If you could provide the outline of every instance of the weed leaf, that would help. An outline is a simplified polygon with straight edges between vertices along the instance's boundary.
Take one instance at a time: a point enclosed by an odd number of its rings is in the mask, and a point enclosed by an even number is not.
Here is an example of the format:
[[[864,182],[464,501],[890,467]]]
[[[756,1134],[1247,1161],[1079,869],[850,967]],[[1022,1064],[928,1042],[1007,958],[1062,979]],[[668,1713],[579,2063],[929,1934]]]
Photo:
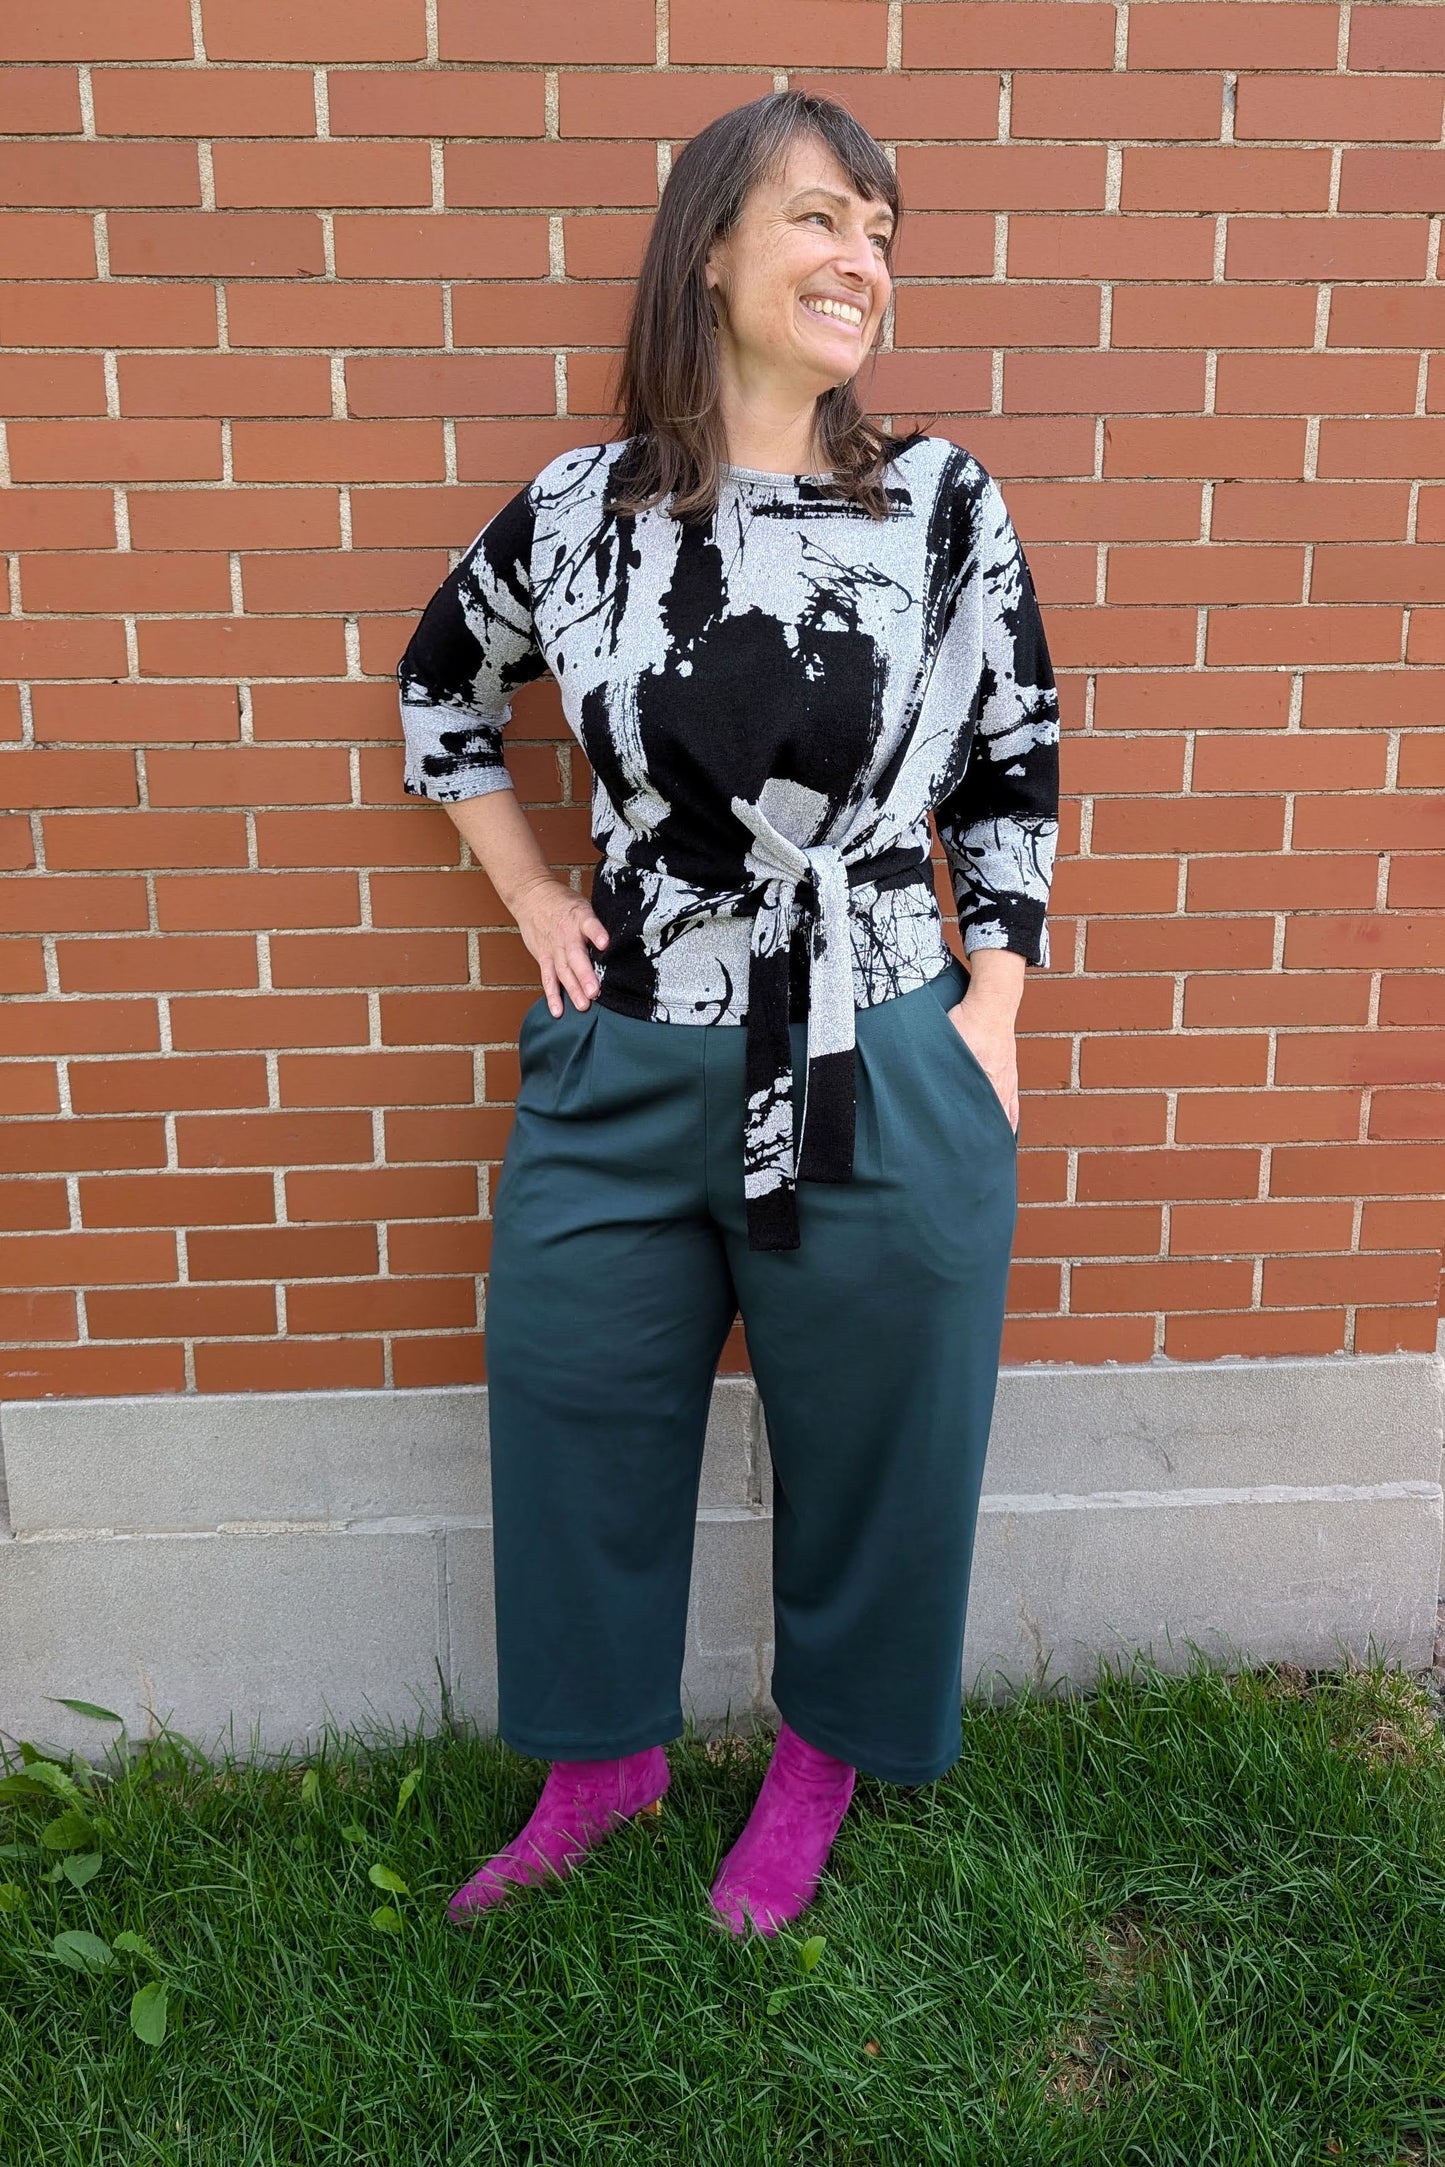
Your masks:
[[[153,1981],[139,1988],[132,1999],[130,2007],[130,2025],[137,2038],[144,2044],[151,2047],[160,2047],[166,2035],[168,2011],[168,1991],[165,1983]]]
[[[85,1972],[103,1970],[113,1962],[112,1948],[100,1937],[86,1931],[72,1930],[55,1935],[50,1952],[54,1959],[77,1971]]]

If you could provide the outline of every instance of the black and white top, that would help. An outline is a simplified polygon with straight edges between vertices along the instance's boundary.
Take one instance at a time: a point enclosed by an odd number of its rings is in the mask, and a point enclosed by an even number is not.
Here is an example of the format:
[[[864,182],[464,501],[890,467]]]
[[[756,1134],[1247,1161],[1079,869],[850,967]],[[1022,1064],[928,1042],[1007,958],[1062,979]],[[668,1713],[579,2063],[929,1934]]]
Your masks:
[[[502,753],[513,693],[550,670],[592,774],[593,907],[611,942],[594,960],[603,1005],[646,1020],[747,1027],[744,1191],[751,1248],[797,1247],[796,1179],[850,1179],[855,1120],[854,1011],[926,984],[950,959],[930,868],[932,810],[950,873],[965,951],[1006,946],[1038,966],[1050,961],[1046,914],[1058,829],[1059,704],[1028,565],[995,480],[967,450],[922,432],[904,440],[884,471],[891,516],[882,522],[827,492],[827,477],[725,467],[715,513],[679,522],[664,503],[636,516],[604,511],[605,483],[627,439],[563,452],[500,508],[430,599],[397,667],[408,793],[450,802],[512,785]],[[808,1055],[800,1148],[794,1156],[790,1019],[806,1017]]]

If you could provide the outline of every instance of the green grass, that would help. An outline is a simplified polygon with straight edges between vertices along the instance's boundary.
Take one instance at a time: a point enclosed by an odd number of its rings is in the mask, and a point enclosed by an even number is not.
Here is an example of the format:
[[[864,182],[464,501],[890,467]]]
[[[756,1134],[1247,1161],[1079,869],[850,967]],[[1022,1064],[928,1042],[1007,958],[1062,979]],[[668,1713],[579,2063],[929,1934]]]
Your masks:
[[[1445,1745],[1431,1691],[1385,1663],[1308,1676],[1289,1667],[1230,1676],[1195,1659],[1186,1676],[1104,1665],[1089,1697],[1030,1694],[964,1708],[962,1758],[946,1779],[909,1794],[861,1776],[818,1901],[789,1934],[743,1944],[707,1928],[709,1880],[748,1812],[770,1741],[678,1742],[663,1816],[620,1830],[564,1884],[520,1894],[468,1936],[444,1923],[443,1899],[530,1811],[544,1770],[490,1739],[444,1732],[371,1747],[335,1740],[307,1766],[207,1762],[175,1738],[109,1764],[59,1838],[88,1848],[57,1852],[37,1840],[72,1804],[51,1793],[0,1800],[0,1879],[15,1886],[0,1912],[0,2159],[6,2167],[368,2162],[389,2167],[569,2167],[622,2161],[672,2167],[949,2167],[1100,2162],[1102,2167],[1303,2167],[1445,2161]],[[54,1935],[144,1936],[93,1974],[55,1961]],[[167,1987],[166,2036],[148,2045],[130,2027],[131,1997],[150,1980]],[[371,1866],[390,1867],[407,1892],[376,1886]],[[372,1923],[390,1905],[401,1930]]]

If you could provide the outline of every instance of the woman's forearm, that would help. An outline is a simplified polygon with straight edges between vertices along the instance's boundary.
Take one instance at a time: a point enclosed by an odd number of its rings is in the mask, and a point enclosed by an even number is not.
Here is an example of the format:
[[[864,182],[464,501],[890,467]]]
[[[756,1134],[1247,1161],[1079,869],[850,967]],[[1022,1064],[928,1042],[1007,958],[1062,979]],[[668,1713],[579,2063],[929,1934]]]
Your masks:
[[[504,787],[446,804],[445,808],[510,914],[516,919],[520,900],[537,882],[556,879],[513,787]]]

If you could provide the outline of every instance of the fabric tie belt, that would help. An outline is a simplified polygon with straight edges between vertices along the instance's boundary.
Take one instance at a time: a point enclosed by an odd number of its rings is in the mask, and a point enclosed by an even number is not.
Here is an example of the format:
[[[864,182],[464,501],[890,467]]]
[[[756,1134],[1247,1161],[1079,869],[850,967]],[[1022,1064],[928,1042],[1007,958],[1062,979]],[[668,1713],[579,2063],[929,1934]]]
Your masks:
[[[856,1121],[855,1007],[849,889],[871,880],[890,886],[929,880],[928,861],[913,845],[850,858],[846,848],[826,842],[800,846],[783,833],[758,804],[734,796],[731,808],[757,839],[745,861],[757,879],[758,899],[750,942],[745,1058],[744,1179],[748,1244],[752,1250],[792,1249],[801,1245],[795,1184],[803,1179],[838,1183],[852,1178]],[[797,889],[809,882],[813,903],[807,982],[805,1094],[798,1149],[795,1157],[790,1023],[792,934]]]

